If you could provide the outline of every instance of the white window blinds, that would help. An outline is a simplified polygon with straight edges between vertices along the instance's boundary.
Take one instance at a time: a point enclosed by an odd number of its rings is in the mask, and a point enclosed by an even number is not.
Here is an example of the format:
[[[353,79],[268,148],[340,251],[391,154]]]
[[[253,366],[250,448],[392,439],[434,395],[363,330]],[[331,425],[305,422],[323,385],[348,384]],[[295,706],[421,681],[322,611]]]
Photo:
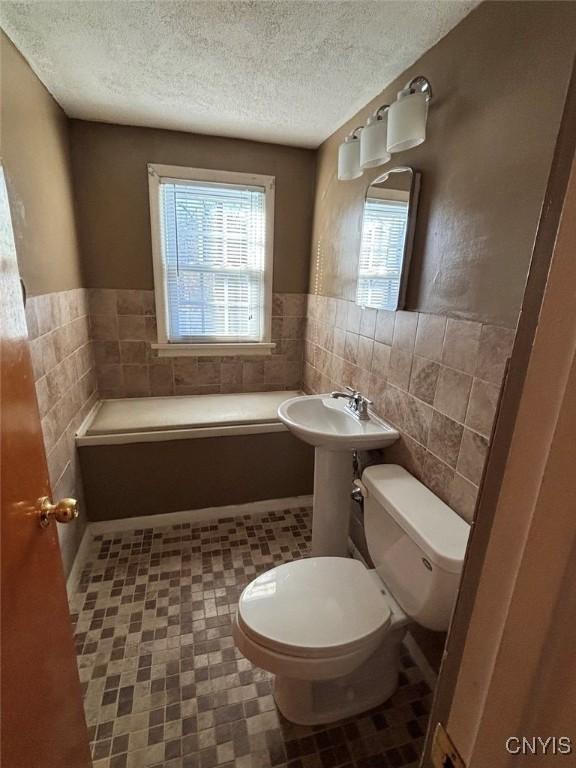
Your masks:
[[[357,303],[364,306],[393,310],[397,308],[406,233],[408,209],[408,202],[370,198],[366,198],[364,209],[357,292]]]
[[[162,255],[166,286],[168,341],[189,341],[240,342],[259,341],[264,337],[265,311],[265,188],[201,181],[160,179],[160,207]]]

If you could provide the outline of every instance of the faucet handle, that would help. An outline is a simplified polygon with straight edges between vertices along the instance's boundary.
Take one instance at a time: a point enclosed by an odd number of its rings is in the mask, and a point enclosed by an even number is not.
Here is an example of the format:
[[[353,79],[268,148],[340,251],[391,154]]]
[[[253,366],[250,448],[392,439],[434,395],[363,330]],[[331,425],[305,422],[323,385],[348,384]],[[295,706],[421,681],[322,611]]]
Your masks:
[[[353,387],[346,385],[345,388],[348,391],[354,396],[356,396],[360,394],[359,391],[355,390]]]

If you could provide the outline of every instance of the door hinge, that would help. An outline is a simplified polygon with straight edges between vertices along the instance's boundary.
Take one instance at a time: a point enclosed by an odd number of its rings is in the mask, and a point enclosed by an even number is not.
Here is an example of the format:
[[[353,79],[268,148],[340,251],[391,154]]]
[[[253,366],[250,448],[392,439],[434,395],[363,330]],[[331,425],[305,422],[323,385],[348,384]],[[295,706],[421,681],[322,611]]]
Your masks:
[[[466,768],[466,764],[459,754],[444,727],[442,723],[438,723],[435,730],[432,744],[431,757],[434,768]]]

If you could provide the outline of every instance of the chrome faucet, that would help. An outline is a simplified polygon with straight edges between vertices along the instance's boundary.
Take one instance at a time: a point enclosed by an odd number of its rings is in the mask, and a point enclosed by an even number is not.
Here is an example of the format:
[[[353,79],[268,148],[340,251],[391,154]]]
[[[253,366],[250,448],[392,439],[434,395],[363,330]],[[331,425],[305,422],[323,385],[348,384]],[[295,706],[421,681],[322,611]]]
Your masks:
[[[370,418],[368,412],[368,406],[373,403],[356,390],[347,386],[345,388],[348,392],[333,391],[330,396],[333,398],[345,398],[349,400],[345,407],[354,417],[360,421],[368,421]]]

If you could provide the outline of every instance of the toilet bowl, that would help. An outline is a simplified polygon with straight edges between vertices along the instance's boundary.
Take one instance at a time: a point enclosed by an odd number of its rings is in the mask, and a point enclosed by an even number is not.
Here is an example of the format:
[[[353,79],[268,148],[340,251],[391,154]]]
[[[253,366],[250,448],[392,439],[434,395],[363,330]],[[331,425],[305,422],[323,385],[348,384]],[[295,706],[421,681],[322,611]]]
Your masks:
[[[355,715],[384,702],[396,690],[400,666],[400,647],[408,625],[412,620],[432,629],[446,629],[456,594],[470,526],[401,466],[381,465],[364,471],[362,489],[365,496],[365,524],[369,551],[376,567],[370,571],[358,560],[340,557],[312,557],[277,566],[254,579],[242,592],[233,626],[235,645],[252,663],[275,674],[274,695],[279,710],[289,721],[304,725],[324,724]]]
[[[236,646],[252,663],[275,674],[274,693],[277,705],[287,719],[298,724],[313,725],[340,719],[365,711],[389,696],[396,689],[399,666],[397,659],[408,619],[384,588],[378,576],[357,560],[337,557],[324,557],[299,560],[276,567],[253,580],[241,595],[233,629]]]

